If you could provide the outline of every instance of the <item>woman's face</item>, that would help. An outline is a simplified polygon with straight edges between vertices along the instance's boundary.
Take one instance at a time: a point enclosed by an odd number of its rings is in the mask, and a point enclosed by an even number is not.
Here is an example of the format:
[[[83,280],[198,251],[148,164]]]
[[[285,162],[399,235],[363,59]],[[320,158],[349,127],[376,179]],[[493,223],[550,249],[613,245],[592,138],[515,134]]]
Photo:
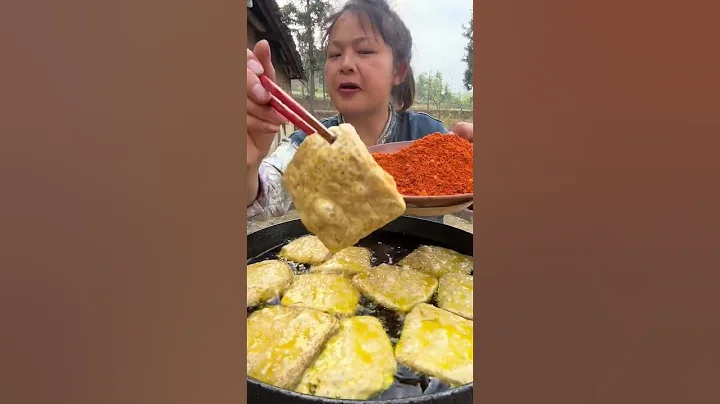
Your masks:
[[[379,35],[375,35],[366,16],[363,25],[355,13],[347,12],[337,19],[328,39],[327,58],[325,66],[325,81],[328,93],[334,105],[342,115],[370,113],[380,108],[386,108],[389,101],[392,87],[400,83],[404,77],[404,71],[401,76],[394,67],[392,51]]]

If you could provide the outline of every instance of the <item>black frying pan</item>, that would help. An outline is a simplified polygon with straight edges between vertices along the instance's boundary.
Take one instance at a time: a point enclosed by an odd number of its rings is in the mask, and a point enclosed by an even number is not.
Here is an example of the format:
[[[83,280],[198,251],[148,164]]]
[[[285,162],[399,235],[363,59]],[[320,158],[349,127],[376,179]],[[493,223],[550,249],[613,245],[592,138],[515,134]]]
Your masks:
[[[410,217],[400,217],[361,241],[359,245],[370,248],[373,252],[374,264],[396,262],[421,244],[426,244],[449,248],[466,255],[473,255],[473,234],[457,228],[428,220]],[[273,257],[286,242],[309,233],[299,219],[271,226],[248,235],[248,264]],[[248,404],[292,404],[296,403],[339,404],[356,404],[360,402],[355,400],[340,400],[299,394],[263,383],[252,378],[248,378]],[[378,399],[370,402],[393,404],[423,403],[428,404],[472,404],[473,384],[432,394],[408,398],[382,400]]]

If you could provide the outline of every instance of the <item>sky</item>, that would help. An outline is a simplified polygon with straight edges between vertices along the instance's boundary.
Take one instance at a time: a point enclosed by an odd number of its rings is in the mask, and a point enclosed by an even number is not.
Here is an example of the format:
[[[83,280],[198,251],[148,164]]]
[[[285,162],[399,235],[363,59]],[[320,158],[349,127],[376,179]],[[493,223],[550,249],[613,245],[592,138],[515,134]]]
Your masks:
[[[472,0],[389,0],[390,5],[401,17],[413,36],[413,54],[411,63],[416,77],[422,72],[441,71],[454,92],[464,92],[463,77],[466,65],[462,60],[464,56],[467,40],[462,36],[463,30],[462,25],[468,23],[471,16]],[[332,5],[341,6],[345,4],[343,0],[331,0]],[[282,6],[292,0],[278,0],[278,4]]]

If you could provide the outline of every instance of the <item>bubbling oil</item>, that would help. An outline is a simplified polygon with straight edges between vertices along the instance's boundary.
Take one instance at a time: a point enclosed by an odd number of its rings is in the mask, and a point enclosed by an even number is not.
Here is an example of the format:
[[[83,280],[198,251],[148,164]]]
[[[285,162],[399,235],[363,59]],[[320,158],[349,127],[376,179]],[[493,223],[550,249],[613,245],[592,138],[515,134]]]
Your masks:
[[[410,398],[439,393],[452,389],[449,385],[436,378],[413,371],[403,365],[398,364],[393,384],[387,389],[368,401],[382,401],[396,399]],[[375,233],[360,241],[357,246],[368,248],[372,252],[371,265],[376,266],[383,264],[394,265],[419,246],[425,244],[420,238],[394,233],[381,233]],[[400,337],[403,325],[404,315],[381,306],[362,294],[356,315],[371,316],[378,318],[386,332],[394,348]],[[247,265],[265,260],[278,259],[277,255],[282,247],[293,240],[285,240],[285,242],[273,249],[248,260]],[[295,275],[300,275],[310,273],[310,266],[287,261]],[[280,304],[280,296],[276,296],[265,304],[247,309],[248,316],[261,308]],[[436,295],[429,304],[437,306]]]

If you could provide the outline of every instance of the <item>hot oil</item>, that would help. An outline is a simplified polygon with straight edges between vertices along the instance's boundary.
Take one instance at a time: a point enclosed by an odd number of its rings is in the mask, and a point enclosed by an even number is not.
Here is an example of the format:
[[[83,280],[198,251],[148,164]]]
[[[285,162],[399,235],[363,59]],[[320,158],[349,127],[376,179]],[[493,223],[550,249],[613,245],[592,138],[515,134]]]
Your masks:
[[[368,248],[372,252],[371,265],[376,266],[382,264],[395,265],[403,258],[419,246],[426,243],[420,238],[396,233],[376,232],[359,242],[357,246]],[[409,398],[438,393],[452,388],[436,378],[415,372],[402,365],[398,364],[394,383],[387,389],[369,401],[380,401],[404,398]],[[399,340],[403,325],[403,315],[382,307],[362,294],[357,314],[378,317],[394,347]],[[278,259],[277,255],[282,247],[292,240],[286,240],[286,242],[262,254],[248,260],[247,264],[273,259]],[[306,274],[310,272],[310,266],[288,262],[296,275]],[[264,305],[247,309],[247,316],[263,307],[280,305],[280,298],[276,297]],[[435,295],[430,304],[437,305]]]
[[[371,316],[378,318],[383,326],[393,346],[398,342],[402,330],[403,322],[403,317],[397,313],[383,307],[374,302],[362,294],[359,308],[356,315]]]

